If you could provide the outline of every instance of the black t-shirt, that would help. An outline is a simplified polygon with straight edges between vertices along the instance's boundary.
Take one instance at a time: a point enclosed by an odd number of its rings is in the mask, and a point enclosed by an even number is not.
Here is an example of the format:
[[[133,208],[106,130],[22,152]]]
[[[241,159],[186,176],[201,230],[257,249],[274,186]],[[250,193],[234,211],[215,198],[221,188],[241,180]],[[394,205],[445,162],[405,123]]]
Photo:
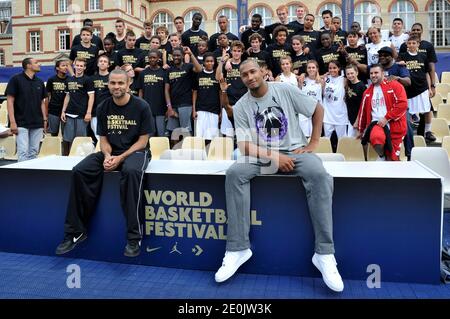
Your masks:
[[[227,88],[227,94],[230,105],[235,105],[240,98],[247,92],[247,88],[244,84],[240,76],[240,72],[239,68],[241,63],[237,64],[231,63],[232,70],[228,72],[225,69],[225,65],[223,68],[223,75],[226,80],[228,84],[232,84]]]
[[[139,97],[138,83],[137,78],[133,78],[133,79],[129,87],[129,93],[134,96]]]
[[[93,36],[91,42],[93,44],[99,48],[99,50],[104,50],[103,43],[101,39],[98,36],[94,35]],[[73,40],[71,47],[73,47],[77,45],[81,45],[81,38],[79,34],[78,35],[77,34]]]
[[[222,57],[222,48],[218,47],[213,53],[215,60],[214,68],[217,68],[218,64],[219,64]],[[231,58],[231,48],[228,48],[226,52]]]
[[[251,52],[250,54],[244,53],[242,59],[242,61],[249,59],[255,60],[256,62],[260,63],[264,62],[269,68],[270,62],[270,56],[268,52],[262,50],[257,53]]]
[[[67,77],[61,78],[55,75],[48,80],[46,85],[46,89],[49,94],[50,98],[48,105],[48,113],[60,117],[67,89],[67,82],[66,84]]]
[[[281,73],[280,58],[286,56],[291,56],[291,49],[289,44],[285,43],[284,45],[274,44],[269,45],[266,50],[269,55],[269,63],[268,67],[272,70],[272,73],[274,78],[280,74]]]
[[[218,36],[222,33],[218,32],[220,33],[216,33],[211,36],[208,42],[208,50],[209,52],[213,52],[219,47],[218,40]],[[230,46],[231,44],[231,42],[239,39],[237,36],[230,32],[229,32],[227,33],[226,33],[228,40]]]
[[[153,116],[158,116],[165,115],[167,109],[164,91],[165,87],[165,83],[168,83],[167,73],[164,69],[160,68],[154,70],[150,68],[146,68],[145,70],[140,73],[138,81],[136,83],[136,87],[138,90],[143,89],[143,99],[150,105],[152,112]]]
[[[43,98],[44,100],[47,94],[44,83],[41,79],[36,76],[30,78],[23,72],[13,76],[8,82],[5,93],[6,96],[10,95],[14,97],[14,115],[17,126],[29,129],[39,128],[43,128],[43,116],[41,107]]]
[[[300,31],[304,29],[304,24],[301,23],[296,20],[295,21],[291,21],[289,24],[294,26],[295,27]]]
[[[121,67],[125,64],[129,64],[132,65],[133,69],[137,67],[139,59],[143,53],[144,52],[140,49],[136,48],[132,49],[125,49],[118,51],[116,60],[116,64]]]
[[[86,75],[90,76],[94,74],[97,70],[97,61],[99,49],[97,46],[92,45],[88,48],[86,48],[81,45],[77,45],[77,46],[72,47],[70,54],[70,60],[74,61],[76,57],[77,58],[82,58],[86,60],[87,62],[85,73]]]
[[[356,120],[359,110],[364,91],[366,90],[366,86],[361,80],[355,84],[353,84],[348,80],[348,88],[346,92],[346,102],[349,121],[353,125]]]
[[[117,55],[117,51],[113,51],[109,54],[105,53],[109,58],[110,59],[108,71],[110,72],[114,70],[116,66]]]
[[[345,31],[341,29],[340,29],[335,33],[334,42],[335,44],[339,44],[340,42],[344,44],[344,45],[348,42],[346,41],[348,33]]]
[[[125,38],[123,39],[122,40],[117,42],[115,46],[115,50],[119,51],[126,48]]]
[[[81,77],[67,77],[67,89],[66,93],[69,93],[70,100],[67,108],[65,113],[81,116],[79,117],[84,117],[87,111],[88,106],[89,94],[95,92],[94,88],[94,84],[91,78],[85,75]]]
[[[315,54],[316,50],[320,47],[320,32],[318,31],[312,30],[314,31],[307,31],[303,30],[298,32],[298,35],[302,36],[305,42],[305,46],[309,48],[310,48],[310,53]]]
[[[149,51],[150,49],[150,39],[145,38],[145,36],[142,36],[136,40],[135,47],[143,51]]]
[[[287,42],[290,42],[291,37],[299,33],[302,29],[298,26],[294,24],[289,23],[285,25],[279,22],[278,22],[271,25],[266,26],[265,29],[267,36],[266,41],[268,44],[276,42],[274,41],[276,40],[272,38],[273,36],[273,32],[277,26],[284,26],[288,29]]]
[[[411,55],[408,51],[400,54],[399,59],[406,62],[406,67],[410,74],[411,81],[411,85],[406,88],[407,95],[408,99],[412,98],[421,94],[428,89],[428,84],[426,75],[429,71],[429,66],[427,58],[424,53],[418,53],[415,55]]]
[[[208,34],[204,31],[200,29],[196,31],[194,31],[191,29],[189,29],[182,34],[182,45],[185,46],[189,46],[192,52],[193,52],[196,56],[198,51],[197,49],[197,45],[199,41],[200,41],[202,36],[204,36],[208,37]]]
[[[95,116],[97,107],[105,100],[109,97],[111,96],[108,86],[109,78],[109,74],[103,76],[99,74],[96,74],[90,78],[92,79],[94,85],[95,97],[94,104],[92,112],[92,116]]]
[[[189,63],[187,64],[183,64],[180,69],[175,66],[171,66],[168,70],[168,82],[170,86],[170,93],[171,103],[173,106],[188,105],[192,105],[192,90],[193,86],[194,78],[193,64]]]
[[[307,61],[311,60],[313,58],[312,57],[309,53],[307,54],[301,53],[303,54],[297,55],[293,54],[291,55],[292,61],[293,66],[292,67],[294,71],[297,71],[297,73],[295,74],[299,75],[303,73],[306,73],[306,69]]]
[[[360,45],[355,48],[352,48],[348,46],[344,47],[349,56],[350,57],[354,59],[359,63],[361,64],[368,65],[367,50],[364,45]],[[367,82],[368,77],[367,74],[360,71],[359,70],[358,78],[364,82],[364,83],[368,83]]]
[[[327,72],[328,72],[328,66],[329,62],[337,60],[340,63],[342,71],[345,67],[346,63],[346,61],[343,55],[339,52],[337,52],[337,48],[333,46],[332,46],[328,48],[321,48],[317,51],[316,58],[318,62],[319,66],[319,72],[321,76]]]
[[[97,109],[97,116],[98,122],[97,127],[97,131],[100,136],[105,136],[112,147],[112,155],[118,156],[128,150],[131,146],[137,142],[140,136],[145,134],[152,135],[155,133],[155,124],[148,103],[138,97],[131,96],[129,102],[123,106],[116,105],[112,97],[105,100]]]
[[[249,29],[243,32],[241,36],[241,40],[243,43],[246,49],[250,48],[251,46],[251,44],[249,38],[252,34],[256,33],[260,34],[263,40],[261,47],[261,50],[264,50],[266,47],[266,40],[267,36],[266,31],[262,28],[258,29],[260,30],[255,31],[251,29]]]
[[[419,45],[418,53],[425,53],[427,57],[428,62],[437,63],[437,58],[434,46],[429,42],[425,40],[422,40]],[[407,47],[406,43],[403,43],[400,47],[400,53],[408,52],[407,51]]]
[[[215,76],[215,72],[208,73],[204,70],[198,74],[193,89],[197,91],[196,111],[205,111],[217,114],[219,114],[221,110],[220,103],[220,87],[218,82]]]

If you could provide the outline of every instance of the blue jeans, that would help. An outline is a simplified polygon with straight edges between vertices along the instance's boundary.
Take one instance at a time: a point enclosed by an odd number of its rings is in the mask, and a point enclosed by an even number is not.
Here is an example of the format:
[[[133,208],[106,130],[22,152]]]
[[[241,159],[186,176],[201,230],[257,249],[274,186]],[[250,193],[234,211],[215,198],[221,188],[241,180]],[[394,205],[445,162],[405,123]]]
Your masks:
[[[36,158],[39,152],[40,142],[43,137],[43,128],[31,129],[24,128],[19,126],[18,133],[16,139],[16,143],[18,159],[19,162],[29,160]]]

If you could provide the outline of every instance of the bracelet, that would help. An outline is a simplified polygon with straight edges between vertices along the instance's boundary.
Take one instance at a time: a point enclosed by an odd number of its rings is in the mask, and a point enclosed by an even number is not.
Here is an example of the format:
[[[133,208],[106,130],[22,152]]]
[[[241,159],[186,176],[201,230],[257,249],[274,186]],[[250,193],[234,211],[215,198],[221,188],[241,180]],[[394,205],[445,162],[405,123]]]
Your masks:
[[[42,120],[45,122],[48,122],[48,120],[46,119]]]

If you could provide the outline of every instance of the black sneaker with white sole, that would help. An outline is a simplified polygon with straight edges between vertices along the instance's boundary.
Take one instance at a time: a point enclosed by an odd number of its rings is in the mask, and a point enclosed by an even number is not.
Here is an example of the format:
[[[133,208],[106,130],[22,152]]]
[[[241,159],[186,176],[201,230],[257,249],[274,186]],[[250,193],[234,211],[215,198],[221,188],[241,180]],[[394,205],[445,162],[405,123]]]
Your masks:
[[[140,241],[136,240],[129,240],[127,243],[127,244],[124,251],[124,255],[128,257],[137,257],[140,253]]]
[[[431,131],[429,131],[425,133],[425,140],[428,142],[434,142],[436,141],[436,137],[434,135]]]
[[[84,241],[87,237],[88,236],[84,233],[80,233],[82,234],[75,234],[77,235],[70,234],[66,234],[66,235],[62,243],[57,246],[55,254],[59,255],[65,254],[67,253],[74,249],[78,244]]]

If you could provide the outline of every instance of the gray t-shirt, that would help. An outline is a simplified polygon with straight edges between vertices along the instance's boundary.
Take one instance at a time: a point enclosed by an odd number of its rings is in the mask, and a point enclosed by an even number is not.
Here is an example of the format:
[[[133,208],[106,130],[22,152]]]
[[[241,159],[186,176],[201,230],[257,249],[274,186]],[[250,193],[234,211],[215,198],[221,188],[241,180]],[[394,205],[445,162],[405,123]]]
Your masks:
[[[309,118],[314,113],[317,101],[303,93],[299,88],[286,83],[268,83],[269,87],[268,91],[265,96],[259,98],[255,98],[248,92],[239,100],[233,108],[234,119],[235,123],[237,142],[247,141],[268,148],[285,152],[289,152],[306,145],[307,141],[300,127],[299,123],[298,114],[301,114]]]

